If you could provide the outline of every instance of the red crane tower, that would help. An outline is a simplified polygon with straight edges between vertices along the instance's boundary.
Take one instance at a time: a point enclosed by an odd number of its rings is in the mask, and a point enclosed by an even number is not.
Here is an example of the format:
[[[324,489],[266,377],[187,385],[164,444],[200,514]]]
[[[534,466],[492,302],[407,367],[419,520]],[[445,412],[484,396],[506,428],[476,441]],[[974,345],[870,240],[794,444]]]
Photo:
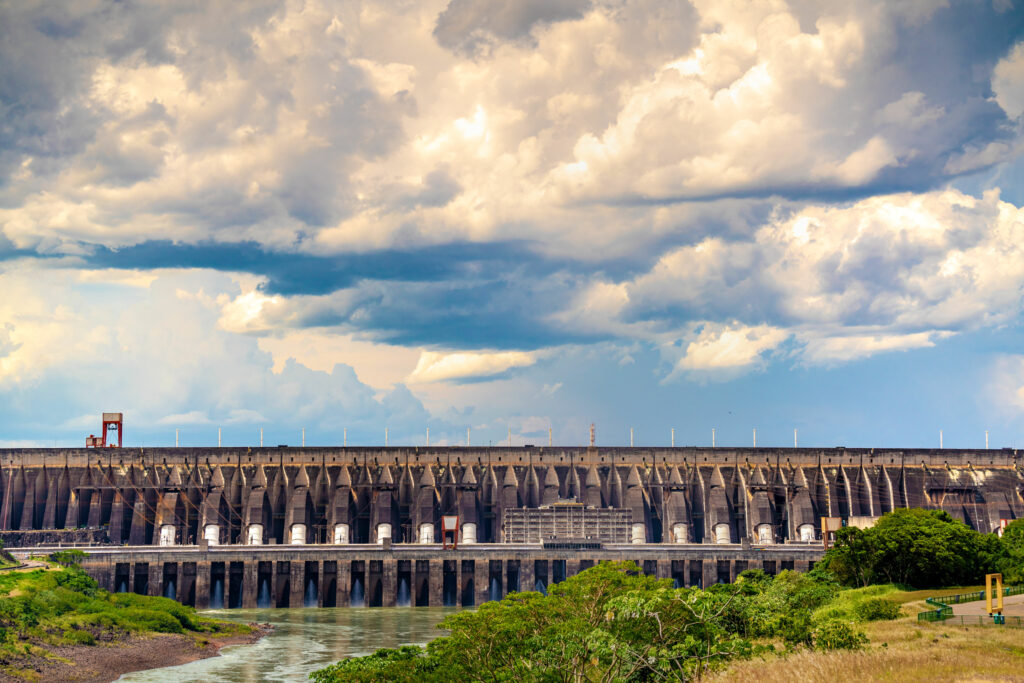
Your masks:
[[[102,415],[102,436],[89,435],[86,440],[86,447],[98,448],[115,447],[113,443],[107,445],[108,430],[117,432],[117,448],[123,447],[123,413],[110,413],[104,412]]]

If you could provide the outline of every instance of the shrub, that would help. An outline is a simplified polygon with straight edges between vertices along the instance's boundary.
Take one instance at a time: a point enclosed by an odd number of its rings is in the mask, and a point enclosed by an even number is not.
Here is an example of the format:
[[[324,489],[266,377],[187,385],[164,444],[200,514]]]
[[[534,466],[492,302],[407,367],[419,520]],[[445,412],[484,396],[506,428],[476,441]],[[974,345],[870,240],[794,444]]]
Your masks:
[[[861,631],[857,629],[849,622],[837,620],[828,620],[818,625],[814,631],[813,640],[815,648],[823,650],[835,650],[839,649],[854,650],[862,648],[868,641],[867,636]]]
[[[86,553],[77,549],[67,549],[69,550],[58,551],[49,555],[49,560],[65,567],[77,567],[86,556]]]
[[[56,585],[61,586],[77,593],[90,597],[96,596],[99,589],[98,584],[93,578],[88,575],[76,565],[72,565],[54,574],[54,578]]]
[[[69,630],[64,633],[63,638],[66,643],[74,645],[86,645],[91,646],[96,644],[96,639],[91,633],[81,630]]]
[[[884,598],[870,598],[856,604],[854,608],[854,612],[859,620],[863,621],[894,620],[900,616],[900,606],[896,603]]]

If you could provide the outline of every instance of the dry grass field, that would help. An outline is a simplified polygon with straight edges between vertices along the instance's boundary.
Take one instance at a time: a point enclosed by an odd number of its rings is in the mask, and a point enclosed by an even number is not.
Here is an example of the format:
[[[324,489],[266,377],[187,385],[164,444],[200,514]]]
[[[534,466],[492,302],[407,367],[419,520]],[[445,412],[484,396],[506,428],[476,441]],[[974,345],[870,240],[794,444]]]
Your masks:
[[[822,652],[808,651],[736,663],[713,678],[716,683],[736,682],[781,683],[851,681],[884,681],[917,682],[953,681],[971,682],[994,681],[1024,681],[1024,629],[989,626],[948,626],[941,623],[917,623],[916,613],[928,609],[923,598],[978,589],[966,588],[892,594],[891,599],[903,603],[903,617],[894,621],[874,622],[862,625],[872,642],[862,650]]]

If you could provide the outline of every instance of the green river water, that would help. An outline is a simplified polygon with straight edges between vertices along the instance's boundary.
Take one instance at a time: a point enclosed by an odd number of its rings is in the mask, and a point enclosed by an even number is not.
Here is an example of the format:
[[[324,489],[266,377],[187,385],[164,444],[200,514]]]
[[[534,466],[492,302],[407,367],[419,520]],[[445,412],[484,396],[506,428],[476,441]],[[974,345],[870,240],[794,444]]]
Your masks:
[[[270,622],[276,630],[255,644],[224,647],[220,655],[184,665],[125,674],[118,681],[136,683],[195,682],[306,681],[310,672],[347,656],[368,654],[379,648],[424,643],[445,633],[435,626],[446,615],[454,612],[457,608],[400,607],[378,608],[337,608],[222,610],[206,611],[202,614],[218,618],[244,622]]]

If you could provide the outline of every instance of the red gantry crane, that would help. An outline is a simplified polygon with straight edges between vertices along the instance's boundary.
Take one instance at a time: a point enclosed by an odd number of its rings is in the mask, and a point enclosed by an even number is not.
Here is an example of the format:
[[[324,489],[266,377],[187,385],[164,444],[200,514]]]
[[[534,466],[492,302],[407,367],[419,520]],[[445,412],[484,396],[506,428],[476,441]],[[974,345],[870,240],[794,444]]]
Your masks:
[[[86,439],[86,448],[98,448],[117,447],[119,448],[123,446],[123,413],[110,413],[104,412],[102,415],[102,436],[89,435]],[[108,431],[117,431],[117,444],[107,444]]]

